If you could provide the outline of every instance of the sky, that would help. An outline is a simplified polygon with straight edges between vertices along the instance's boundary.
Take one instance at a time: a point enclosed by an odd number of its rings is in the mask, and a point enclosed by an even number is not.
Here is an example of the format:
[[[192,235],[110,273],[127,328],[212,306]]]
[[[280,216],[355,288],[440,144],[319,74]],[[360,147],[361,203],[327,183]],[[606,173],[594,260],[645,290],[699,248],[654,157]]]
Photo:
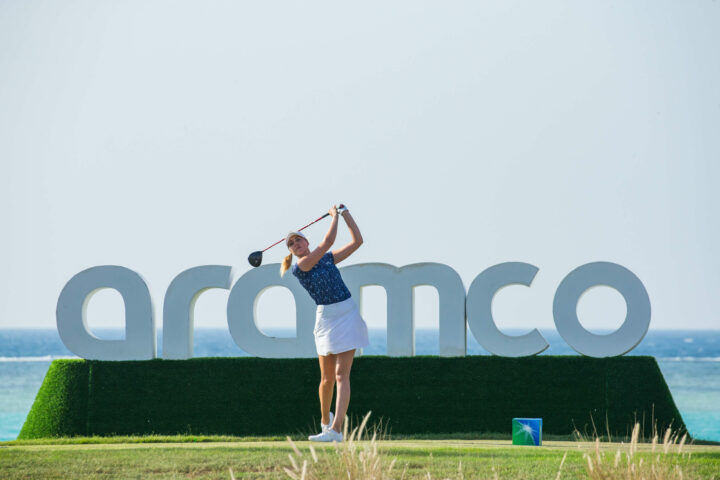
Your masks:
[[[720,327],[720,230],[717,217],[720,146],[720,1],[395,1],[338,2],[154,1],[0,1],[0,314],[0,328],[55,328],[55,309],[60,290],[73,275],[95,265],[121,265],[136,271],[147,281],[160,326],[164,293],[173,278],[187,268],[202,265],[232,265],[234,280],[251,269],[246,257],[322,215],[335,203],[347,204],[366,241],[344,264],[380,262],[401,266],[419,262],[446,263],[460,274],[466,289],[478,273],[499,262],[522,261],[540,268],[531,287],[511,286],[498,292],[492,310],[500,329],[553,328],[552,299],[561,280],[579,265],[600,260],[618,263],[633,271],[647,288],[652,307],[651,329],[716,329]],[[577,305],[581,323],[590,330],[617,329],[623,322],[626,308],[622,295],[608,287],[595,287]],[[257,323],[267,329],[294,327],[293,299],[288,290],[276,286],[260,296]],[[119,293],[103,289],[88,304],[88,323],[93,330],[124,325],[124,307]],[[195,327],[226,328],[227,291],[214,289],[202,294],[195,308]],[[416,327],[438,328],[438,297],[433,287],[416,288]],[[371,329],[386,325],[384,290],[368,286],[363,292],[362,313]],[[320,242],[330,223],[324,219],[306,230],[312,246]],[[281,244],[265,253],[264,263],[279,263],[288,252]],[[350,241],[347,227],[341,222],[336,247]]]

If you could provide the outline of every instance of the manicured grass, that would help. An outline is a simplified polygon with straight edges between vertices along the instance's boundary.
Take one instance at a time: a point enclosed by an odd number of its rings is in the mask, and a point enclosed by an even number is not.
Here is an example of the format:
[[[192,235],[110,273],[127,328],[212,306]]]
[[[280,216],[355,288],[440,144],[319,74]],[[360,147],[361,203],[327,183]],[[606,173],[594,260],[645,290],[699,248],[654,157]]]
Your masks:
[[[124,479],[131,478],[154,479],[184,478],[203,479],[230,479],[229,468],[233,468],[236,478],[259,479],[288,478],[282,469],[291,465],[288,455],[294,451],[287,441],[258,440],[254,442],[196,443],[172,444],[153,443],[149,444],[132,443],[56,445],[17,445],[5,442],[0,450],[0,479],[30,478],[35,479]],[[565,442],[545,442],[542,447],[512,447],[508,441],[494,440],[406,440],[377,442],[384,466],[396,457],[392,478],[408,478],[427,478],[427,472],[434,479],[446,478],[460,479],[459,465],[464,479],[493,478],[496,472],[500,479],[533,478],[554,479],[566,451],[567,455],[561,474],[562,479],[587,478],[583,453],[594,450],[593,443]],[[720,471],[720,446],[689,446],[692,456],[668,455],[664,461],[681,464],[685,478],[717,478]],[[316,445],[321,462],[337,455],[332,445]],[[311,458],[308,442],[295,442],[306,460]],[[618,444],[602,444],[601,448],[612,453],[625,447]],[[650,459],[649,446],[640,444],[640,455]],[[355,443],[360,449],[366,442]]]
[[[173,435],[147,435],[143,436],[103,436],[81,437],[56,437],[33,439],[22,439],[0,442],[0,446],[59,445],[108,444],[161,443],[227,443],[250,442],[285,441],[287,436],[244,437],[230,436]],[[382,437],[389,440],[510,440],[512,436],[508,433],[472,432],[463,432],[452,434],[398,434],[390,435],[386,433],[381,433]],[[543,434],[544,440],[567,441],[577,440],[575,435],[551,435]],[[301,434],[289,435],[293,441],[304,441],[308,435],[315,432],[308,432]]]
[[[45,438],[24,440],[24,439],[0,442],[0,447],[5,446],[59,445],[107,444],[136,444],[159,443],[227,443],[273,441],[285,441],[286,437],[277,436],[261,437],[212,436],[201,436],[179,435],[170,436],[152,435],[144,436],[111,436],[75,437]],[[296,438],[300,440],[307,437],[298,437]]]

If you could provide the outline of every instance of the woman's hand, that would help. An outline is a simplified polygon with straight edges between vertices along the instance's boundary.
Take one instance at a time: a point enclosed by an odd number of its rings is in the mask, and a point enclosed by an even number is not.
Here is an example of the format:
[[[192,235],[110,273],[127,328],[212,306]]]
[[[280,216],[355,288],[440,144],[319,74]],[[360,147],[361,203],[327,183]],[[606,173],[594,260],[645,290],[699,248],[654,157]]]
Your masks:
[[[329,210],[328,212],[332,217],[336,217],[338,214],[338,210],[336,206],[332,206]]]

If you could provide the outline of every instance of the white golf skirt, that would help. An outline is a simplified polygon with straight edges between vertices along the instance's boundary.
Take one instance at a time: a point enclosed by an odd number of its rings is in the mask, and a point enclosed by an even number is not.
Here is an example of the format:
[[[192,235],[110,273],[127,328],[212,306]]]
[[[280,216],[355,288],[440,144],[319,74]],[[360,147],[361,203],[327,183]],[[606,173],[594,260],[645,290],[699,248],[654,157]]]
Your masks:
[[[361,317],[357,306],[352,297],[333,304],[317,306],[314,333],[316,348],[318,355],[323,356],[330,354],[336,354],[359,348],[365,347],[369,345],[367,326]]]

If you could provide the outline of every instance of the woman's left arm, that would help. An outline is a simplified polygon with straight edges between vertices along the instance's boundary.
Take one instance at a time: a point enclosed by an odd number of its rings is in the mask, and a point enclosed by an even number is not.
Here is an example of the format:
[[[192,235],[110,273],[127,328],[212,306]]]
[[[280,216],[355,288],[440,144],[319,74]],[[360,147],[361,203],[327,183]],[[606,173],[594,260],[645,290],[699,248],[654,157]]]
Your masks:
[[[346,210],[341,214],[350,229],[352,240],[351,242],[336,250],[332,251],[335,265],[348,257],[362,245],[363,241],[362,236],[358,227],[348,210]]]

